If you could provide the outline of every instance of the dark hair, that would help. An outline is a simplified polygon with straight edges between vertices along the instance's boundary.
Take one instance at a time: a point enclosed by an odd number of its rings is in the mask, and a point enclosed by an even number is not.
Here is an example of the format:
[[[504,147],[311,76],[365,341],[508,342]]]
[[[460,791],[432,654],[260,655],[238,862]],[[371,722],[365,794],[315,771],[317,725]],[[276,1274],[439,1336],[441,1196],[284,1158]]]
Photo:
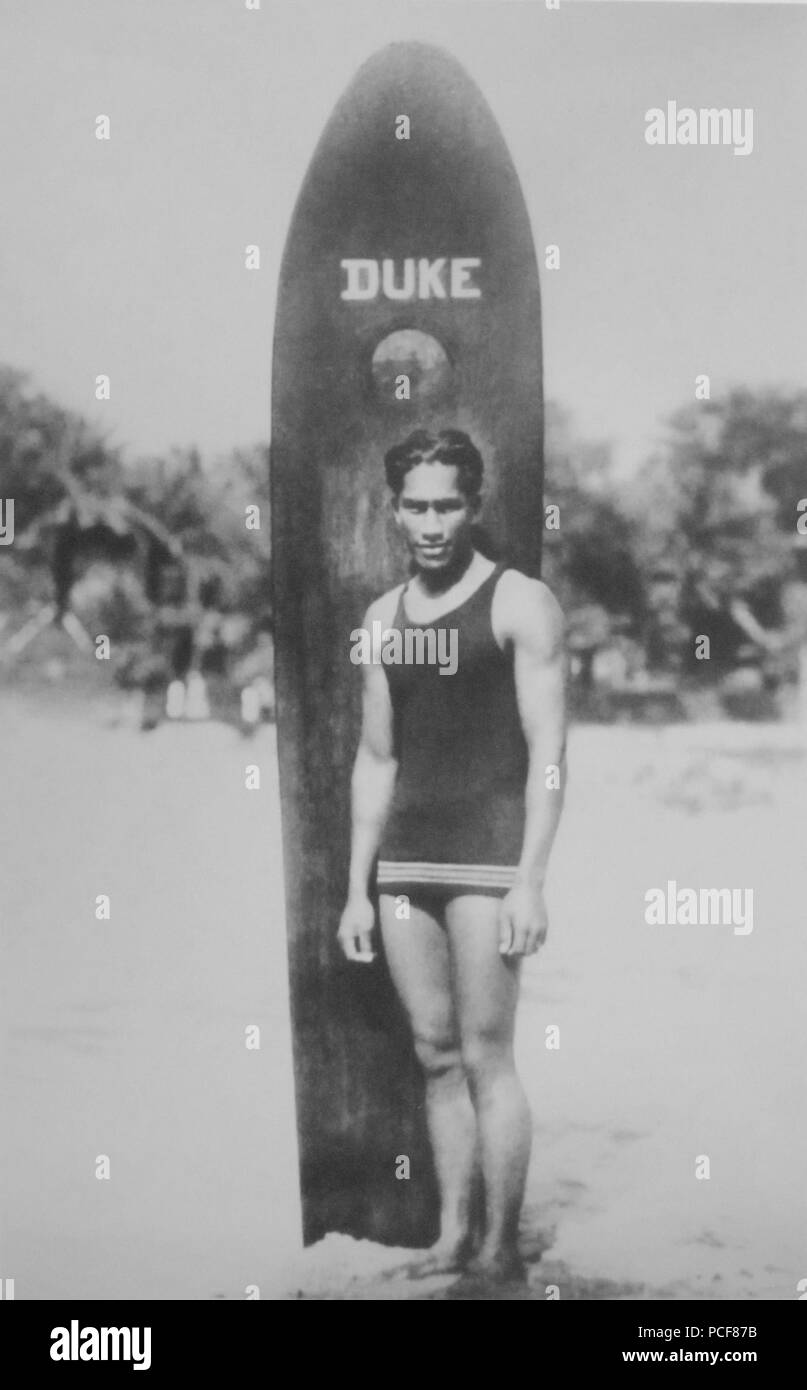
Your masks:
[[[459,487],[466,497],[474,497],[479,493],[483,474],[483,459],[467,433],[447,427],[435,435],[424,429],[415,430],[401,443],[389,449],[384,458],[386,480],[396,498],[402,491],[405,475],[419,463],[440,463],[457,468]]]

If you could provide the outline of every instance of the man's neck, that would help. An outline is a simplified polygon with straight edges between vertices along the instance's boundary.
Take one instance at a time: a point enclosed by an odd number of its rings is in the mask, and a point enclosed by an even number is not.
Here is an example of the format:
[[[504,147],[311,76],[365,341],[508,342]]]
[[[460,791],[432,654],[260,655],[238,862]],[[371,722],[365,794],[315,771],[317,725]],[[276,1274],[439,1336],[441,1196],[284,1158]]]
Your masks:
[[[438,571],[415,570],[415,579],[424,594],[430,597],[437,597],[449,590],[459,583],[469,570],[474,562],[477,552],[471,547],[468,551],[455,557],[451,564]]]

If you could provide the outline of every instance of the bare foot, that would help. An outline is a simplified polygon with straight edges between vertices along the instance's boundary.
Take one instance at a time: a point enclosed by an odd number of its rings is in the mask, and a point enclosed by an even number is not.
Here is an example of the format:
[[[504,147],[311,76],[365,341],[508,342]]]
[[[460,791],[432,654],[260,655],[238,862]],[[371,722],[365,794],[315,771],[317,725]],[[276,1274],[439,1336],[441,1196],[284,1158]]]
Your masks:
[[[456,1272],[464,1268],[470,1256],[471,1250],[470,1238],[466,1235],[441,1238],[429,1250],[423,1259],[409,1266],[408,1278],[425,1278],[440,1274]]]
[[[516,1248],[506,1248],[487,1253],[482,1251],[468,1264],[467,1271],[470,1277],[486,1284],[521,1283],[526,1281],[527,1273],[525,1263]]]

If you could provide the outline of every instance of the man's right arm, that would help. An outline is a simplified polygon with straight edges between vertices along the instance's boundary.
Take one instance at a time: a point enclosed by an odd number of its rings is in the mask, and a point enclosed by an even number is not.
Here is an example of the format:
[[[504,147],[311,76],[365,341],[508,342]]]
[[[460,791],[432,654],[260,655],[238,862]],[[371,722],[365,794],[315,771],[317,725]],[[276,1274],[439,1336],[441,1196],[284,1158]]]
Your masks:
[[[394,753],[392,709],[386,673],[381,665],[367,664],[363,666],[362,729],[351,781],[352,833],[348,899],[339,927],[339,939],[346,956],[352,960],[369,961],[374,958],[371,942],[375,913],[370,896],[369,878],[391,802],[397,773],[397,760]],[[377,605],[372,605],[365,619],[365,627],[370,632],[373,619],[379,620]]]

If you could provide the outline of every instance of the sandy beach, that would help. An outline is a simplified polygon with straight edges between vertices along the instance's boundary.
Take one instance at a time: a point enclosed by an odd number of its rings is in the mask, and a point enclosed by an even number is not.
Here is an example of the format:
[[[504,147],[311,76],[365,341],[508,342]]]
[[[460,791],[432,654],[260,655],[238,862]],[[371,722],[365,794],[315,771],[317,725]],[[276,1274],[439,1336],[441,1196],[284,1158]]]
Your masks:
[[[3,1007],[7,1022],[2,1275],[15,1278],[16,1298],[296,1299],[448,1299],[483,1296],[452,1279],[408,1279],[413,1254],[333,1235],[305,1252],[300,1247],[274,732],[267,726],[249,743],[224,724],[165,725],[144,736],[123,716],[120,698],[107,692],[80,704],[4,691],[0,697],[8,760],[0,848],[3,865]],[[508,1299],[792,1299],[807,1271],[805,1258],[807,1142],[795,1120],[805,1103],[803,982],[807,975],[804,791],[807,741],[795,726],[728,724],[659,728],[576,726],[571,733],[569,794],[549,879],[550,936],[545,949],[525,966],[517,1049],[536,1124],[524,1225],[529,1282]],[[681,886],[754,888],[754,930],[741,936],[728,924],[647,926],[644,893],[671,880]],[[246,764],[261,766],[261,790],[244,789]],[[111,896],[110,921],[95,919],[98,894]],[[246,1047],[246,1029],[260,1027],[260,1048]],[[101,1154],[109,1158],[110,1178],[95,1177]],[[547,1049],[547,1030],[556,1027],[561,1046]]]

